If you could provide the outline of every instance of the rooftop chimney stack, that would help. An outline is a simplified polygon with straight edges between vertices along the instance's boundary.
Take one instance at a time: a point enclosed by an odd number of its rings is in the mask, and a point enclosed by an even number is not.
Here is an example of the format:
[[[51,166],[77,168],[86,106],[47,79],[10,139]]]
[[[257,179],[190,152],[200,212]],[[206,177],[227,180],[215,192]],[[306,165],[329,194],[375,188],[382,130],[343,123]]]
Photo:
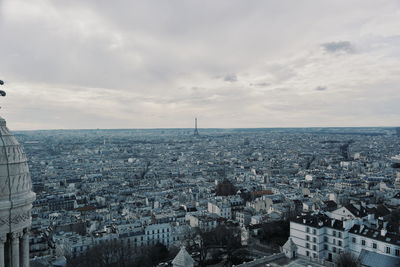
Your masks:
[[[384,228],[382,229],[381,230],[381,236],[384,236],[382,237],[386,236],[387,232],[388,231]]]

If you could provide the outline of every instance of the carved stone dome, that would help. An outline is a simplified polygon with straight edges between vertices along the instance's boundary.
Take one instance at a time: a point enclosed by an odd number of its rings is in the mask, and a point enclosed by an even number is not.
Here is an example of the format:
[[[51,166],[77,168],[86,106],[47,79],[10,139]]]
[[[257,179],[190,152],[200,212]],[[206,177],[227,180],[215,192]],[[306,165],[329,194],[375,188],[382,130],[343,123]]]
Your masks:
[[[16,231],[19,231],[30,226],[31,222],[31,213],[32,203],[35,198],[35,193],[32,192],[32,184],[26,156],[21,146],[13,135],[6,126],[6,121],[2,118],[0,118],[0,234],[9,233]]]

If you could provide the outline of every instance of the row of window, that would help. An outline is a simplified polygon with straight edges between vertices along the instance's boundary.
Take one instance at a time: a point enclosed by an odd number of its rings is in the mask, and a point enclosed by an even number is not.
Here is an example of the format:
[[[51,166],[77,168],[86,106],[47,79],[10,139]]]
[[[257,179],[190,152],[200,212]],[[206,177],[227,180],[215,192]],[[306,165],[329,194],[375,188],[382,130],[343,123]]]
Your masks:
[[[306,256],[309,257],[310,257],[311,253],[308,251],[306,251]],[[317,254],[315,253],[312,254],[313,258],[317,258]]]
[[[342,236],[342,232],[334,230],[332,230],[332,235],[335,237],[342,238],[343,234]],[[307,233],[311,233],[311,231],[310,227],[306,227],[306,231]],[[316,229],[312,229],[312,234],[316,235],[317,233]]]
[[[341,240],[337,240],[333,238],[332,241],[333,244],[341,247],[343,243]],[[328,242],[328,238],[326,236],[326,239],[324,238],[326,242]]]
[[[152,234],[159,233],[169,232],[169,228],[167,228],[165,232],[165,228],[164,230],[163,228],[161,232],[160,229],[157,229],[157,231],[153,230],[152,229]],[[150,230],[148,230],[147,233],[148,236],[150,234]]]
[[[342,249],[334,247],[333,245],[332,247],[332,252],[337,253],[341,253],[342,251]],[[327,246],[325,243],[324,248],[324,250],[329,250],[328,244]]]
[[[332,230],[332,234],[335,238],[337,235],[338,238],[342,238],[342,232],[338,231]]]
[[[309,241],[311,240],[311,237],[308,235],[306,235],[306,240]],[[312,239],[313,241],[312,242],[316,243],[317,241],[316,237],[313,237]]]
[[[314,251],[317,251],[317,249],[316,245],[313,245],[312,248]],[[309,243],[306,243],[306,248],[310,249],[310,247],[311,247]]]
[[[309,233],[310,233],[310,227],[306,227],[306,232]],[[316,229],[312,229],[312,234],[316,235]]]
[[[391,254],[391,247],[387,246],[386,245],[385,251],[387,254]],[[400,249],[395,249],[395,256],[400,256]],[[377,244],[376,242],[372,242],[372,247],[373,249],[377,249]],[[366,246],[366,240],[362,239],[361,240],[361,244],[362,246]],[[354,236],[352,239],[352,243],[357,243],[357,240]]]
[[[340,253],[343,251],[341,250],[343,249],[337,248],[334,246],[332,246],[332,251],[335,253]],[[311,245],[308,243],[306,243],[306,247],[307,249],[311,249]],[[327,244],[324,244],[324,250],[329,250],[329,248]],[[313,245],[312,248],[315,251],[317,251],[317,249],[316,245]]]
[[[340,240],[332,239],[333,244],[335,245],[342,246],[343,242]],[[306,241],[311,241],[311,237],[308,235],[306,235]],[[312,242],[316,243],[317,242],[317,238],[316,237],[312,237]],[[327,236],[324,236],[324,242],[328,242],[328,240],[329,240]]]

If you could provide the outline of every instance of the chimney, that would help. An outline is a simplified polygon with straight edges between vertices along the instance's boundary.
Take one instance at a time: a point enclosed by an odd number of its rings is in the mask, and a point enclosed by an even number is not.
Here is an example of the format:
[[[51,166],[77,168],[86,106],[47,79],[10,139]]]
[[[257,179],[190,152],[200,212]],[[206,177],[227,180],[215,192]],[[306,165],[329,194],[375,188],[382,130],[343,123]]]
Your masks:
[[[384,228],[382,229],[381,230],[381,236],[384,236],[382,237],[386,236],[387,232],[388,231]]]
[[[306,224],[306,219],[303,219],[303,223]]]
[[[331,224],[332,228],[335,222],[335,219],[332,219]]]
[[[346,229],[344,230],[348,230],[354,226],[354,220],[347,220],[343,222],[343,227]]]
[[[321,228],[323,226],[323,222],[321,221],[319,221],[318,224]]]

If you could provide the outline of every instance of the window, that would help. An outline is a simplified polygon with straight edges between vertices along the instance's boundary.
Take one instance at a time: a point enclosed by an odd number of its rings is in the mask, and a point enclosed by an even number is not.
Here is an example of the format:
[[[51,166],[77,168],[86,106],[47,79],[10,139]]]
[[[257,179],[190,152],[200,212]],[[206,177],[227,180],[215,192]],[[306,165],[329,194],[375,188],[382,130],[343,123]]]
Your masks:
[[[333,252],[336,253],[336,247],[333,247]]]
[[[310,240],[310,236],[308,235],[306,235],[306,240],[309,241]]]
[[[309,248],[310,247],[309,243],[306,243],[306,248]]]
[[[334,229],[332,232],[332,235],[336,237],[336,231]]]
[[[341,238],[342,238],[342,233],[340,232],[338,232],[338,237]]]
[[[306,227],[306,232],[309,233],[310,232],[310,228],[308,227]]]
[[[328,242],[328,237],[326,236],[324,236],[324,242]]]
[[[377,247],[377,243],[372,243],[372,246],[375,250]]]
[[[328,250],[328,245],[325,244],[324,246],[324,250]]]
[[[314,243],[317,242],[316,237],[313,237],[313,241]]]
[[[395,255],[398,256],[400,256],[400,249],[396,249],[395,251]]]
[[[356,243],[356,238],[354,236],[352,239],[352,243]]]
[[[390,247],[386,247],[386,253],[389,254],[390,254]]]
[[[310,252],[308,251],[306,251],[306,256],[309,257],[310,256]]]
[[[361,243],[362,246],[365,246],[366,242],[365,240],[362,240]]]
[[[341,246],[342,246],[342,241],[340,240],[338,240],[338,245]]]
[[[316,229],[313,229],[313,234],[316,235]]]
[[[315,252],[313,255],[313,258],[317,258],[317,254]]]
[[[316,251],[317,250],[316,245],[313,245],[313,250]]]

